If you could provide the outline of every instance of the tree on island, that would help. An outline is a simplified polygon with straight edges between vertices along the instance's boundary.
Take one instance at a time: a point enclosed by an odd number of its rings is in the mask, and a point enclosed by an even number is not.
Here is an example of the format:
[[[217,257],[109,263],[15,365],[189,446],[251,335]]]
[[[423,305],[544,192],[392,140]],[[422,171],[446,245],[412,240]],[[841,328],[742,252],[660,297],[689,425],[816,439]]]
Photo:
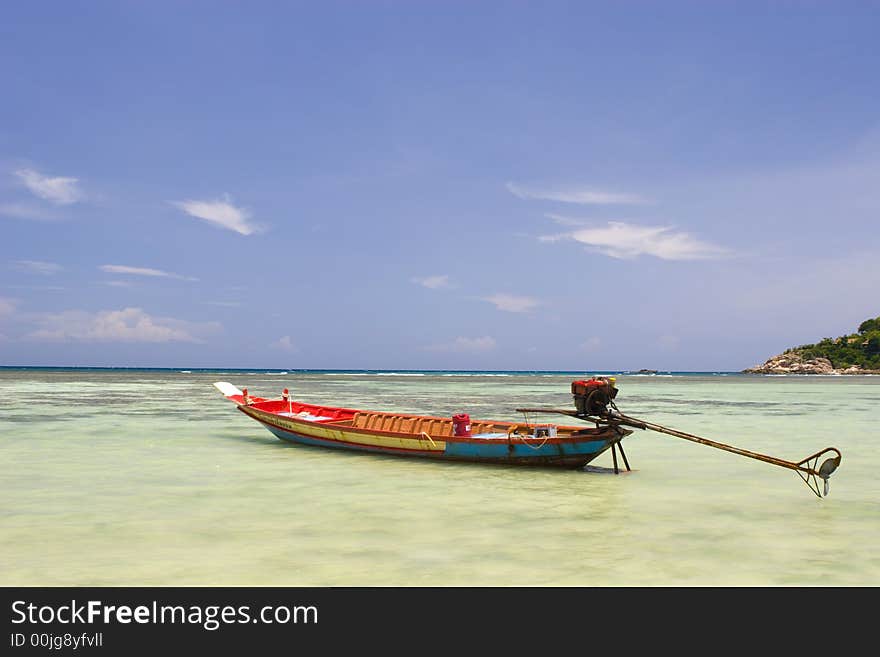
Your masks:
[[[859,325],[858,330],[859,334],[866,334],[871,332],[880,331],[880,317],[872,319],[866,320]]]
[[[787,354],[796,354],[806,361],[818,358],[825,358],[829,360],[837,371],[855,366],[864,370],[880,370],[880,317],[864,320],[858,327],[859,332],[834,338],[824,338],[816,344],[808,344],[786,350]]]

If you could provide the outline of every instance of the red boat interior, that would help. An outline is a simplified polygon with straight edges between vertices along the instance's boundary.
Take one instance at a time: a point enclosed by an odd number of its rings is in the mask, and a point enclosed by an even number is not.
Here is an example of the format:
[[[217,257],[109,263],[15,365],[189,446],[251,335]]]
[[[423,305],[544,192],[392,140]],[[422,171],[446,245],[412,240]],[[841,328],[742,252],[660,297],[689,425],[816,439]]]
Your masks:
[[[374,431],[410,434],[420,434],[424,433],[436,438],[449,438],[455,436],[455,424],[452,418],[398,413],[364,411],[344,408],[322,406],[289,400],[269,399],[250,396],[247,400],[249,406],[271,413],[286,417],[324,424],[330,424]],[[470,423],[470,435],[474,437],[484,436],[488,438],[520,431],[528,435],[535,433],[536,424],[496,421],[474,420]],[[576,431],[590,433],[590,428],[580,427],[550,425],[557,429],[560,437]],[[244,403],[243,397],[233,401]]]

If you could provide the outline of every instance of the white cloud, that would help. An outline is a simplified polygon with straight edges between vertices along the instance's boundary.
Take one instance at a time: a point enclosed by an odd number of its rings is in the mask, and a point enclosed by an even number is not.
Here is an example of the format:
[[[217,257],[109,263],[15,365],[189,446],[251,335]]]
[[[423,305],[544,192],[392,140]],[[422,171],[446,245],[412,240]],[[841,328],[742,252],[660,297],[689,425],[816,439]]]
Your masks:
[[[32,205],[21,203],[5,203],[0,205],[0,216],[5,216],[19,219],[36,220],[53,220],[59,218],[56,214],[43,208]]]
[[[527,200],[548,200],[568,203],[588,205],[614,205],[618,204],[637,205],[645,204],[650,202],[643,198],[632,194],[615,192],[586,187],[564,186],[540,187],[526,186],[514,183],[508,182],[505,187],[517,197]]]
[[[565,234],[543,236],[538,239],[547,242],[553,242],[561,240],[573,240],[594,248],[607,256],[624,259],[636,257],[640,255],[648,255],[667,260],[685,260],[704,259],[723,256],[730,253],[727,249],[695,238],[685,232],[677,232],[668,226],[642,226],[620,222],[609,222],[603,227],[578,229]]]
[[[455,352],[479,352],[493,350],[496,346],[496,341],[491,336],[485,336],[474,338],[458,336],[450,343],[433,345],[425,348],[432,351]]]
[[[274,347],[286,352],[292,352],[297,351],[297,348],[290,337],[286,335],[269,345],[272,347]]]
[[[430,289],[435,289],[449,287],[449,275],[435,275],[422,278],[412,278],[412,282],[419,284]]]
[[[484,297],[483,300],[495,305],[498,310],[519,313],[527,312],[541,304],[538,300],[528,297],[500,293],[489,297]]]
[[[154,277],[163,277],[194,281],[198,279],[156,269],[148,268],[136,267],[121,265],[103,265],[98,268],[108,273],[134,275]]]
[[[25,260],[12,261],[12,266],[16,269],[26,272],[44,275],[52,275],[64,269],[59,265],[55,263],[39,261]]]
[[[197,335],[216,332],[221,327],[215,322],[195,323],[164,317],[154,317],[146,313],[141,308],[129,307],[124,309],[93,312],[74,310],[45,314],[36,318],[36,322],[41,328],[28,334],[26,338],[38,341],[67,342],[121,342],[132,343],[201,342]]]
[[[15,170],[15,174],[34,195],[58,205],[67,205],[75,203],[83,199],[84,195],[77,185],[79,179],[70,177],[52,177],[46,176],[32,169],[25,169]]]
[[[244,235],[249,235],[257,231],[258,227],[250,222],[251,214],[249,210],[234,206],[227,194],[223,200],[206,201],[198,200],[170,201],[172,204],[191,216],[207,221],[223,228],[229,229]]]

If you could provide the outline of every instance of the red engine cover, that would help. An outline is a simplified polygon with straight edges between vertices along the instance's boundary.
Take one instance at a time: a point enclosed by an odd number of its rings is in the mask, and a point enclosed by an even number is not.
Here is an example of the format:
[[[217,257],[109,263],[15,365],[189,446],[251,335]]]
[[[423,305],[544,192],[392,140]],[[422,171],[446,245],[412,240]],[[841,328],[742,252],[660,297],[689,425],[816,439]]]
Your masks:
[[[580,380],[572,382],[571,389],[572,394],[580,395],[584,395],[588,394],[594,390],[608,386],[609,382],[595,379],[591,379],[589,380]]]

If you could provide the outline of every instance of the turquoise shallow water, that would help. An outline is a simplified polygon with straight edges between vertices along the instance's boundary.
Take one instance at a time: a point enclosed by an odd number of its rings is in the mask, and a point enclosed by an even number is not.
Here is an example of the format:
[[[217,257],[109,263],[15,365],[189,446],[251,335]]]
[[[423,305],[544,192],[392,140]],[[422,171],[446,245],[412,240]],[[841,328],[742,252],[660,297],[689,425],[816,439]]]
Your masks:
[[[624,442],[633,473],[611,475],[611,454],[602,455],[587,472],[443,463],[283,444],[221,397],[210,384],[223,379],[261,396],[276,396],[287,386],[298,399],[355,407],[517,420],[517,406],[571,406],[569,374],[473,375],[291,372],[285,373],[0,369],[0,585],[295,585],[864,586],[880,586],[879,377],[620,376],[618,404],[625,413],[794,462],[830,445],[844,454],[827,498],[816,498],[794,472],[670,436],[637,431]]]

